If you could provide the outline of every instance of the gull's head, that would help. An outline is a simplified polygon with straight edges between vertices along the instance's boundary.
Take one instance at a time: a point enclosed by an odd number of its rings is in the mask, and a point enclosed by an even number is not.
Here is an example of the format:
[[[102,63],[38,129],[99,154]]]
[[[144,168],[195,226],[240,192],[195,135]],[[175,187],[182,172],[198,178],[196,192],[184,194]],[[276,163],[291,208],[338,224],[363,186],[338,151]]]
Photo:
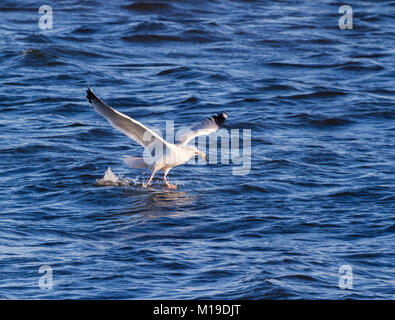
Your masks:
[[[192,157],[193,156],[197,156],[202,158],[206,160],[207,162],[207,157],[205,153],[198,150],[196,147],[192,146],[188,146],[188,150],[190,151]]]
[[[203,152],[197,151],[199,152],[195,153],[195,156],[199,156],[205,160],[207,161],[207,155]]]

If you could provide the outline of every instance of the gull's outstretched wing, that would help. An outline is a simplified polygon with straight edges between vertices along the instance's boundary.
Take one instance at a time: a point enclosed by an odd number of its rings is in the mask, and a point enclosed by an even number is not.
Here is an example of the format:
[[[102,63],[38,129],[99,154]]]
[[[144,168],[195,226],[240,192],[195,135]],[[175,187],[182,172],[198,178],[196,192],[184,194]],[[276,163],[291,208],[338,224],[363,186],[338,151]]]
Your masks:
[[[225,121],[229,117],[225,111],[220,114],[215,114],[211,117],[205,119],[191,126],[189,130],[183,133],[179,138],[179,144],[186,145],[189,141],[198,136],[204,135],[208,135],[217,131],[220,127]]]
[[[171,147],[169,143],[167,142],[157,134],[143,125],[139,122],[119,112],[106,104],[94,94],[88,86],[86,96],[89,101],[91,105],[95,110],[109,121],[111,125],[129,137],[137,142],[144,147],[148,147],[151,143],[156,142],[160,142],[167,146],[167,147]]]

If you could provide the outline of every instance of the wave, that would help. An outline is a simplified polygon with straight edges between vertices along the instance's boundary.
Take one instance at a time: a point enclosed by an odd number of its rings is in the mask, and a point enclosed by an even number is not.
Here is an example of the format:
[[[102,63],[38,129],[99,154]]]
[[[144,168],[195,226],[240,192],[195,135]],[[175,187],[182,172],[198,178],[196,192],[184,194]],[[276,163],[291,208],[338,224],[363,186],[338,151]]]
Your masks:
[[[311,125],[322,127],[345,126],[353,123],[355,122],[344,118],[327,118],[325,119],[313,119],[309,121]]]
[[[130,42],[134,42],[143,43],[148,42],[146,43],[155,42],[183,42],[187,41],[183,38],[179,36],[163,35],[148,34],[146,35],[142,35],[124,36],[120,37],[124,40]]]
[[[122,7],[124,8],[131,11],[142,12],[148,12],[148,13],[161,11],[168,11],[172,9],[173,7],[172,5],[168,3],[158,2],[135,2],[133,3]]]
[[[60,60],[58,56],[49,50],[45,50],[30,48],[25,48],[25,49],[20,52],[20,53],[23,57],[23,64],[31,66],[61,66],[66,65],[66,63]]]
[[[303,94],[299,94],[284,96],[278,96],[275,98],[284,99],[296,100],[305,99],[328,98],[331,98],[339,96],[343,96],[347,95],[347,93],[342,91],[333,91],[329,90],[327,91],[317,91],[309,93]]]
[[[356,122],[352,120],[347,117],[343,116],[344,117],[326,117],[314,115],[311,115],[304,113],[288,116],[288,118],[299,120],[301,124],[317,127],[331,127],[344,126],[349,125],[354,123]]]
[[[178,73],[183,73],[191,71],[191,69],[187,67],[175,67],[177,68],[172,68],[163,70],[156,74],[158,76],[162,76],[174,74]]]

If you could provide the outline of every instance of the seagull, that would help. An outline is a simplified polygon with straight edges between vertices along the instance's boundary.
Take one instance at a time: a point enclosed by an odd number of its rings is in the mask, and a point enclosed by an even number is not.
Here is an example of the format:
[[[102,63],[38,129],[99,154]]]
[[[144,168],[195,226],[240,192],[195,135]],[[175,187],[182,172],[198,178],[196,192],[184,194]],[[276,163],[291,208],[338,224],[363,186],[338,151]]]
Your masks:
[[[161,148],[162,152],[150,159],[138,157],[125,156],[125,163],[132,168],[146,168],[150,169],[152,173],[148,181],[143,184],[143,187],[148,187],[157,171],[163,171],[163,179],[167,188],[172,189],[177,189],[177,185],[170,184],[166,177],[170,170],[174,167],[183,164],[196,156],[200,156],[207,161],[207,157],[204,152],[200,152],[196,147],[186,145],[197,136],[208,135],[217,131],[225,121],[228,116],[226,112],[221,112],[205,119],[191,126],[190,129],[182,133],[179,138],[177,144],[170,143],[166,141],[152,130],[148,128],[138,121],[114,109],[97,97],[89,87],[87,87],[86,96],[93,109],[109,121],[112,126],[145,148],[145,152],[151,150],[153,146]]]

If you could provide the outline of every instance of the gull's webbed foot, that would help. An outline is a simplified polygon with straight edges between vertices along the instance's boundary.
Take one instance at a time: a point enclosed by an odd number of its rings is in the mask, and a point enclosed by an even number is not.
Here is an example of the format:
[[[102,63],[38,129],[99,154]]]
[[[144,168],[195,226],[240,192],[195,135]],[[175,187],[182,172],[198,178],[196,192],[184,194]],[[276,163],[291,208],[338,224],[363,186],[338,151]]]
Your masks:
[[[176,189],[179,187],[177,185],[173,185],[169,183],[166,183],[165,186],[170,189]]]

